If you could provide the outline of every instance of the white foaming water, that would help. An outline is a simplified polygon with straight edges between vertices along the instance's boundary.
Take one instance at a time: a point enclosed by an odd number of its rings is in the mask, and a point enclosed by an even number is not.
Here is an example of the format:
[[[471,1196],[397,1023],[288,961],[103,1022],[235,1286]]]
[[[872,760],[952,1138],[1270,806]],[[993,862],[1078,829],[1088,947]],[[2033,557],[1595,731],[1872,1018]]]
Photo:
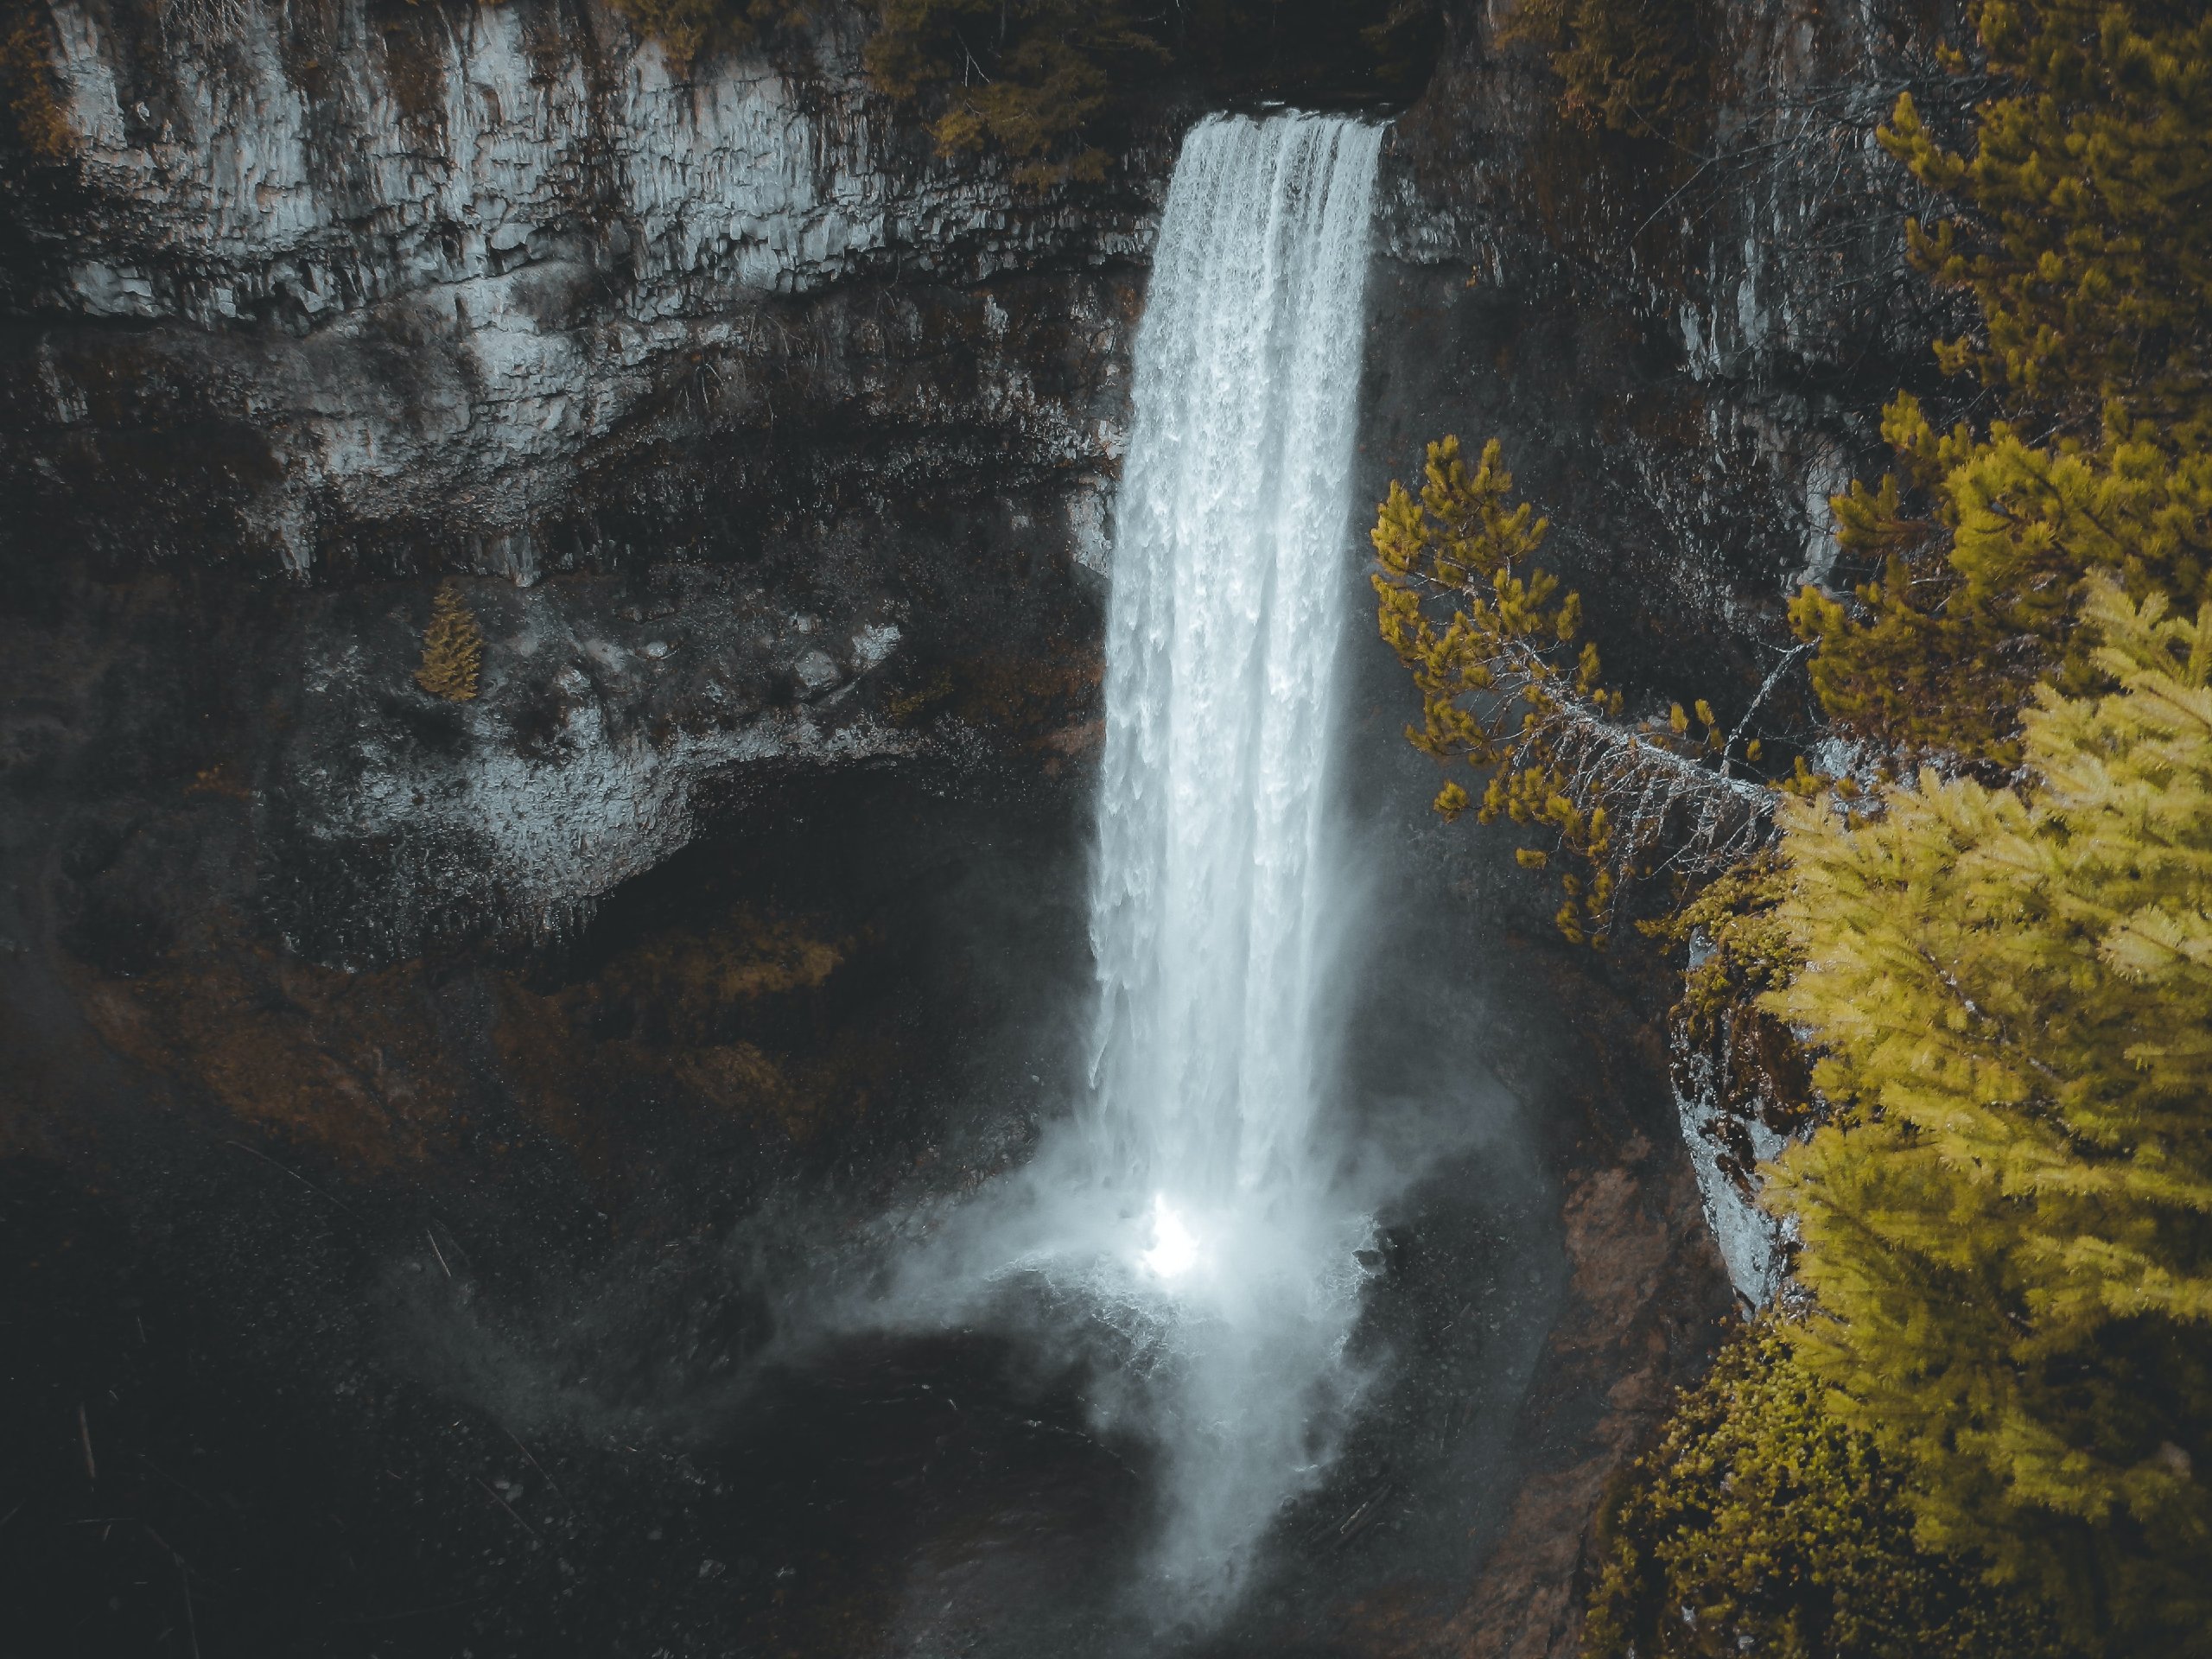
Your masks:
[[[1186,137],[1173,175],[1136,349],[1134,429],[1119,499],[1108,633],[1106,731],[1090,912],[1098,998],[1085,1097],[1017,1181],[968,1210],[903,1262],[894,1297],[908,1318],[970,1318],[982,1301],[1074,1341],[1097,1370],[1090,1395],[1102,1420],[1157,1444],[1162,1508],[1154,1573],[1174,1582],[1179,1614],[1202,1620],[1227,1604],[1268,1523],[1326,1467],[1359,1379],[1345,1354],[1364,1277],[1354,1254],[1372,1233],[1370,1216],[1332,1179],[1338,1163],[1317,1113],[1335,1034],[1330,899],[1341,880],[1326,809],[1339,640],[1345,620],[1355,421],[1372,192],[1382,130],[1353,119],[1291,114],[1206,120]]]
[[[1134,430],[1119,501],[1108,635],[1106,734],[1090,918],[1099,992],[1089,1099],[1078,1119],[1079,1148],[1041,1161],[1050,1176],[1090,1187],[1129,1231],[1120,1248],[1167,1301],[1160,1416],[1169,1501],[1162,1564],[1196,1582],[1233,1580],[1243,1553],[1282,1502],[1319,1472],[1351,1384],[1341,1352],[1357,1306],[1354,1251],[1369,1223],[1332,1203],[1314,1118],[1330,1039],[1328,751],[1344,608],[1363,292],[1380,128],[1352,119],[1289,115],[1206,121],[1188,136],[1175,169],[1136,351]]]
[[[1207,121],[1187,137],[1174,175],[1136,351],[1134,429],[1120,500],[1108,638],[1106,736],[1090,925],[1101,995],[1086,1133],[1101,1180],[1164,1194],[1171,1209],[1280,1211],[1300,1203],[1314,1177],[1307,1151],[1319,1054],[1327,754],[1343,604],[1364,275],[1379,128],[1351,120],[1296,115]]]

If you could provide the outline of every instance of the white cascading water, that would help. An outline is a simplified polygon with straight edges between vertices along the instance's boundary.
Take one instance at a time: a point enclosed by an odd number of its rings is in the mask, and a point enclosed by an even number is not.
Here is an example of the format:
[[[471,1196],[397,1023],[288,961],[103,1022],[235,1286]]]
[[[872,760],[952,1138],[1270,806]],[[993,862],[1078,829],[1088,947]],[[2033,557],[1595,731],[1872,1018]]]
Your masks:
[[[1173,1581],[1174,1616],[1202,1621],[1226,1605],[1268,1525],[1327,1465],[1358,1380],[1345,1352],[1364,1277],[1355,1256],[1373,1230],[1365,1206],[1334,1179],[1340,1160],[1318,1111],[1334,1033],[1331,899],[1343,881],[1325,810],[1339,639],[1345,622],[1354,435],[1371,199],[1382,130],[1355,119],[1287,114],[1211,118],[1189,133],[1174,170],[1135,356],[1134,428],[1119,499],[1107,644],[1106,734],[1090,909],[1098,997],[1084,1100],[1018,1179],[956,1215],[902,1257],[888,1300],[906,1319],[969,1323],[985,1306],[1090,1355],[1100,1423],[1155,1444],[1162,1512],[1151,1576]]]
[[[1349,1382],[1341,1352],[1357,1306],[1355,1252],[1369,1224],[1334,1205],[1314,1123],[1337,989],[1329,978],[1328,748],[1349,572],[1345,570],[1370,208],[1382,130],[1354,119],[1289,114],[1208,120],[1187,137],[1174,171],[1135,357],[1134,429],[1119,499],[1108,635],[1105,744],[1090,917],[1099,1000],[1077,1181],[1090,1180],[1137,1232],[1136,1264],[1173,1304],[1165,1560],[1198,1579],[1233,1580],[1241,1552],[1325,1459]]]
[[[1370,213],[1380,128],[1349,119],[1289,115],[1207,121],[1187,137],[1173,177],[1136,351],[1134,430],[1119,501],[1106,674],[1106,733],[1091,928],[1100,995],[1089,1128],[1101,1178],[1154,1194],[1188,1228],[1217,1210],[1274,1211],[1300,1204],[1314,1176],[1306,1144],[1314,1109],[1320,1020],[1327,747],[1346,583],[1344,569]]]

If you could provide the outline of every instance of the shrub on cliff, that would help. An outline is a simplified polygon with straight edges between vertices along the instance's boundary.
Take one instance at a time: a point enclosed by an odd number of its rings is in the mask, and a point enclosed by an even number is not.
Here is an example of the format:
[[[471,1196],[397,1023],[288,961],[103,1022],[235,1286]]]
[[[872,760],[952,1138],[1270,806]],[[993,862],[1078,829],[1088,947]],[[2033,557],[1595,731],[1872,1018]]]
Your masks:
[[[1122,119],[1137,96],[1171,72],[1222,93],[1302,97],[1376,96],[1409,92],[1426,76],[1439,29],[1437,0],[1192,0],[1165,11],[1116,0],[878,0],[877,24],[866,52],[871,79],[900,103],[921,111],[941,152],[1001,155],[1014,162],[1017,179],[1032,188],[1103,176],[1108,154],[1098,140]]]
[[[52,164],[67,160],[74,142],[54,74],[52,28],[48,9],[31,0],[0,0],[0,106],[4,106],[9,137],[33,162]]]
[[[1440,0],[1186,0],[1166,10],[1120,0],[869,0],[874,21],[864,58],[871,84],[923,123],[943,155],[993,155],[1011,163],[1016,181],[1031,188],[1103,177],[1111,140],[1139,98],[1170,75],[1220,95],[1338,98],[1405,95],[1427,78],[1440,33]],[[842,0],[613,0],[641,32],[661,41],[679,67],[799,29]]]
[[[1702,1382],[1685,1394],[1658,1442],[1617,1480],[1599,1519],[1585,1659],[1731,1659],[1745,1651],[1783,1659],[2061,1659],[2063,1652],[2043,1610],[1984,1585],[1977,1563],[1921,1548],[1898,1474],[1865,1433],[1838,1420],[1824,1405],[1822,1381],[1799,1359],[1780,1324],[1771,1319],[1734,1336]]]
[[[944,153],[994,151],[1013,161],[1018,179],[1033,186],[1103,176],[1108,156],[1089,137],[1100,117],[1147,66],[1156,71],[1169,60],[1170,51],[1135,9],[1114,0],[882,0],[876,27],[865,59],[872,81],[898,101],[934,108],[928,130]]]
[[[1701,0],[1522,0],[1501,30],[1501,41],[1529,41],[1544,48],[1548,64],[1560,83],[1560,108],[1567,118],[1585,126],[1669,143],[1702,118],[1712,91],[1717,48],[1711,37],[1708,8]]]
[[[1478,803],[1458,780],[1447,780],[1433,805],[1448,820],[1473,804],[1482,823],[1503,818],[1550,836],[1554,846],[1522,849],[1522,865],[1545,868],[1559,853],[1564,901],[1556,921],[1573,942],[1605,944],[1622,877],[1664,845],[1676,865],[1723,868],[1758,847],[1769,804],[1761,785],[1731,776],[1740,734],[1724,734],[1707,702],[1633,726],[1624,722],[1622,694],[1602,685],[1600,656],[1592,643],[1577,644],[1581,602],[1535,560],[1549,526],[1512,497],[1513,480],[1493,439],[1471,473],[1453,436],[1430,445],[1419,498],[1394,480],[1370,537],[1379,568],[1372,577],[1382,634],[1411,672],[1422,700],[1423,726],[1406,729],[1414,746],[1445,761],[1463,760],[1487,780]],[[1751,742],[1742,757],[1757,760],[1760,746]]]
[[[715,52],[748,46],[775,29],[803,26],[813,10],[813,0],[611,0],[614,6],[644,34],[662,42],[678,67],[689,68],[695,61]]]

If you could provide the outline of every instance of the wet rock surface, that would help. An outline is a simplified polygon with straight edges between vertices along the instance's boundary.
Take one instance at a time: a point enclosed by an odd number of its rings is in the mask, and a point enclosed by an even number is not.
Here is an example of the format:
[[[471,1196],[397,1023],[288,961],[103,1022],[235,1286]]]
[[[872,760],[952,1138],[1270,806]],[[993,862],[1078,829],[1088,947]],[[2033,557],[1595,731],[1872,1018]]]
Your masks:
[[[1083,912],[1108,515],[1172,112],[1102,189],[1039,201],[940,161],[865,92],[849,27],[682,76],[594,6],[71,4],[52,12],[74,161],[8,168],[0,276],[0,652],[7,678],[0,780],[0,1228],[11,1323],[4,1406],[27,1447],[4,1571],[20,1628],[57,1630],[55,1650],[296,1654],[1167,1652],[1192,1645],[1132,1613],[1115,1567],[1150,1525],[1144,1447],[1093,1432],[1083,1378],[986,1331],[894,1343],[808,1324],[867,1277],[886,1216],[975,1190],[1017,1162],[1075,1085],[1089,970]],[[1805,21],[1751,3],[1725,7],[1732,90],[1698,160],[1669,172],[1559,122],[1540,67],[1458,8],[1438,79],[1389,141],[1363,397],[1363,489],[1413,474],[1427,437],[1500,435],[1614,670],[1642,700],[1745,698],[1777,658],[1784,585],[1834,561],[1821,499],[1876,456],[1878,397],[1925,378],[1925,316],[1897,245],[1903,197],[1866,135],[1923,61],[1921,23],[1875,8]],[[1376,1368],[1368,1414],[1326,1484],[1284,1518],[1244,1614],[1206,1653],[1571,1654],[1588,1522],[1606,1478],[1701,1363],[1731,1300],[1667,1082],[1663,979],[1569,952],[1499,836],[1435,824],[1397,667],[1362,637],[1345,783],[1377,892],[1344,1109],[1369,1134],[1428,1136],[1435,1167],[1392,1215],[1359,1344]],[[448,703],[414,683],[433,589],[451,575],[485,634],[480,696]]]

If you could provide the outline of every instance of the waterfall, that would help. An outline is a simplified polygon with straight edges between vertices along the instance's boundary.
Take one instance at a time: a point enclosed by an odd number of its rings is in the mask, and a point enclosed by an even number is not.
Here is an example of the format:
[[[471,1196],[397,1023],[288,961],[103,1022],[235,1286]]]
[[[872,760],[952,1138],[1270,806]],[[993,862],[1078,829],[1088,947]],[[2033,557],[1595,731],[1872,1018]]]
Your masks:
[[[1347,118],[1288,115],[1211,119],[1189,134],[1173,176],[1136,352],[1134,430],[1120,499],[1108,636],[1106,734],[1090,922],[1099,990],[1088,1131],[1098,1178],[1157,1200],[1173,1250],[1210,1213],[1246,1210],[1280,1216],[1313,1181],[1308,1147],[1328,991],[1322,945],[1327,747],[1344,604],[1363,293],[1379,128]]]
[[[1329,752],[1352,543],[1351,488],[1370,218],[1381,129],[1353,119],[1287,115],[1208,119],[1187,136],[1173,178],[1136,352],[1134,429],[1119,500],[1108,629],[1105,739],[1090,912],[1097,996],[1082,1097],[1014,1181],[918,1230],[874,1317],[965,1328],[986,1318],[1083,1365],[1097,1427],[1142,1435],[1155,1446],[1160,1526],[1147,1576],[1174,1591],[1146,1605],[1201,1624],[1229,1605],[1269,1526],[1326,1468],[1361,1380],[1345,1350],[1360,1306],[1372,1201],[1345,1188],[1323,1106],[1340,991],[1332,975],[1331,912],[1345,861],[1332,849]]]
[[[1352,1381],[1342,1351],[1357,1307],[1357,1251],[1370,1224],[1332,1197],[1315,1122],[1338,988],[1331,982],[1327,900],[1342,874],[1329,854],[1329,746],[1347,591],[1352,463],[1371,199],[1382,130],[1353,119],[1288,114],[1207,120],[1187,137],[1174,171],[1136,351],[1134,429],[1119,500],[1108,631],[1105,740],[1090,917],[1098,996],[1079,1155],[1061,1179],[1087,1183],[1135,1236],[1139,1291],[1166,1306],[1168,1362],[1153,1411],[1167,1453],[1165,1568],[1202,1591],[1234,1586],[1249,1547],[1277,1510],[1325,1464]]]

